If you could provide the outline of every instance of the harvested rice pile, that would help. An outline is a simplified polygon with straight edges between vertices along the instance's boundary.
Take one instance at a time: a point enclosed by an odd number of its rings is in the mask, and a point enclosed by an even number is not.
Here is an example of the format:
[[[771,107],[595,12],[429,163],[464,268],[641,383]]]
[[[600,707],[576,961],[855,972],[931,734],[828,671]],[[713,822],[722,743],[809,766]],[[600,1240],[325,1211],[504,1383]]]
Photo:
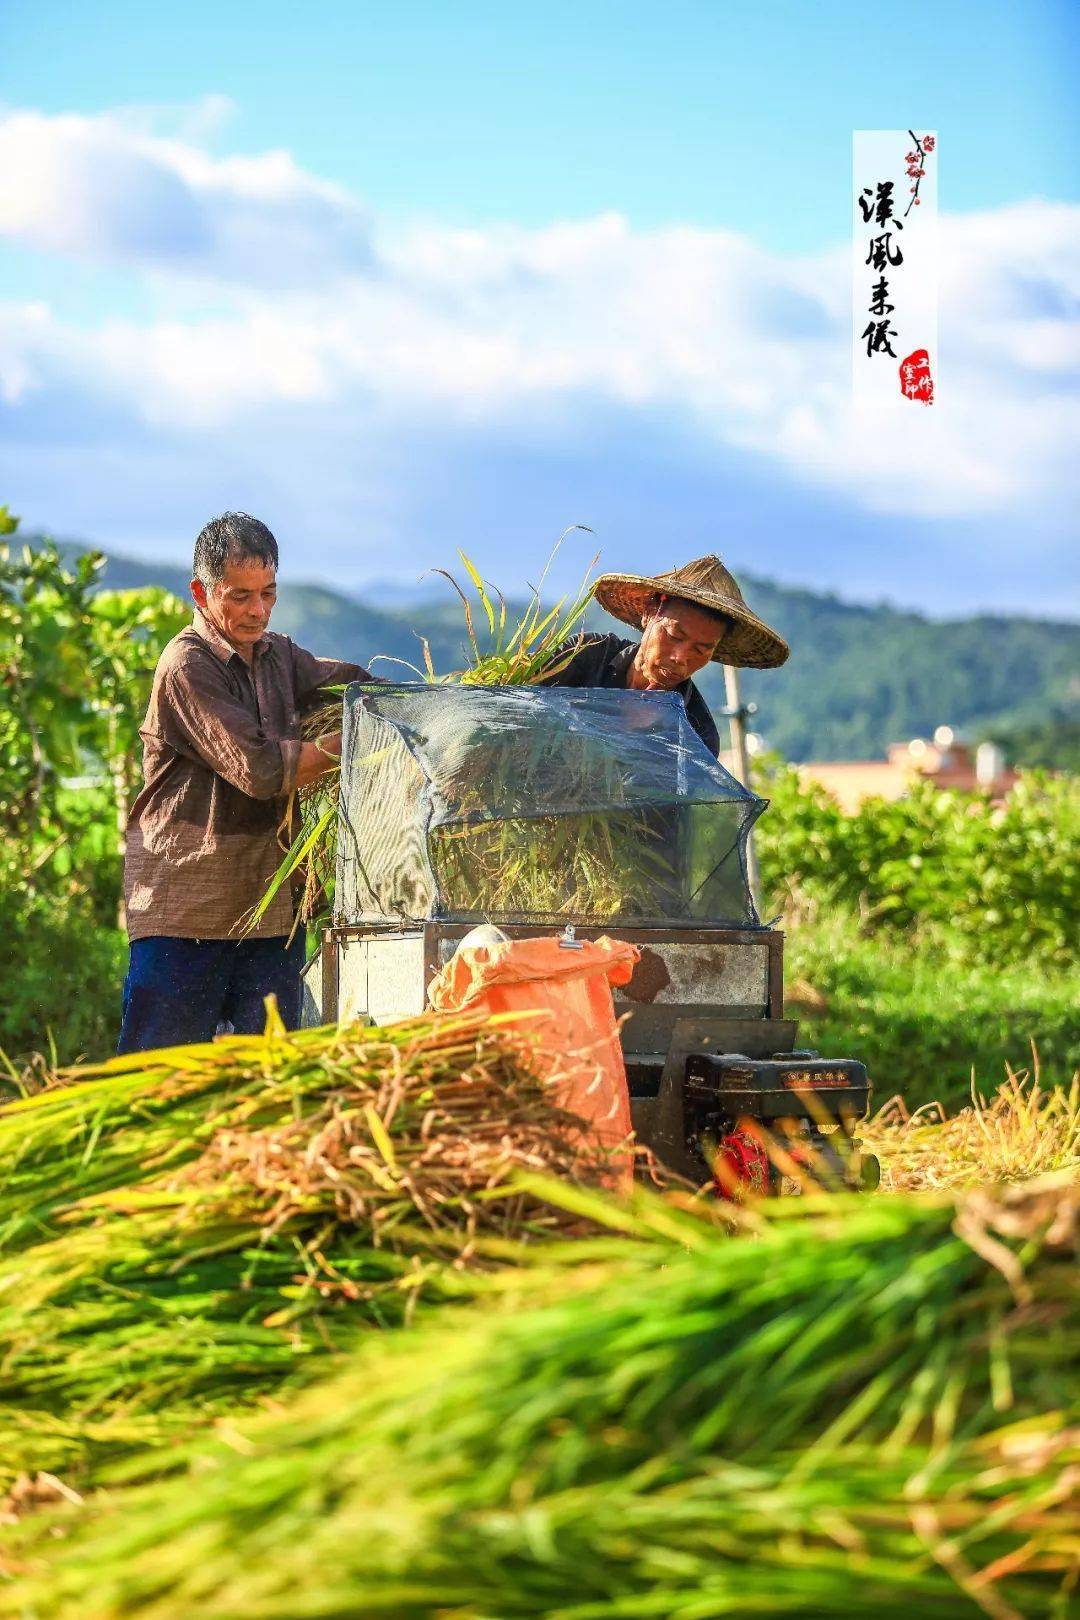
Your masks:
[[[1075,1281],[1077,1192],[1057,1180],[991,1197],[792,1200],[742,1217],[756,1231],[734,1242],[706,1224],[647,1203],[634,1228],[640,1241],[582,1274],[536,1273],[537,1308],[510,1315],[490,1304],[456,1309],[453,1319],[369,1342],[343,1374],[302,1394],[283,1416],[237,1422],[199,1450],[191,1480],[166,1481],[24,1521],[5,1554],[14,1583],[0,1594],[0,1612],[29,1620],[199,1616],[204,1620],[435,1619],[763,1616],[1065,1616],[1080,1561],[1080,1420],[1074,1374],[1080,1339]]]
[[[1065,1616],[1080,1576],[1080,1310],[1077,1291],[1076,1095],[1012,1079],[993,1104],[946,1123],[878,1119],[870,1131],[893,1186],[936,1187],[934,1193],[794,1198],[737,1209],[676,1194],[618,1202],[598,1189],[607,1169],[533,1075],[520,1024],[458,1016],[375,1030],[274,1031],[82,1069],[0,1114],[0,1565],[0,1613],[24,1620],[172,1620],[195,1613],[207,1620],[479,1620],[742,1616]],[[1056,1175],[1005,1190],[947,1191],[988,1169],[1003,1177],[1054,1167]]]
[[[581,1219],[508,1185],[525,1170],[574,1182],[600,1178],[606,1167],[530,1070],[524,1038],[507,1024],[467,1017],[420,1020],[385,1030],[314,1030],[163,1051],[70,1072],[54,1087],[0,1111],[0,1486],[48,1471],[80,1490],[111,1460],[140,1452],[152,1468],[173,1463],[175,1454],[153,1452],[224,1411],[236,1411],[376,1325],[399,1325],[421,1304],[467,1296],[490,1268],[521,1259],[525,1240],[580,1231]]]
[[[1022,1181],[1042,1174],[1064,1172],[1080,1179],[1080,1073],[1068,1087],[1042,1088],[1037,1067],[1032,1073],[1011,1071],[991,1102],[974,1093],[970,1106],[949,1117],[938,1103],[909,1114],[901,1098],[894,1098],[860,1134],[883,1161],[883,1187],[889,1190],[947,1189],[989,1183]]]

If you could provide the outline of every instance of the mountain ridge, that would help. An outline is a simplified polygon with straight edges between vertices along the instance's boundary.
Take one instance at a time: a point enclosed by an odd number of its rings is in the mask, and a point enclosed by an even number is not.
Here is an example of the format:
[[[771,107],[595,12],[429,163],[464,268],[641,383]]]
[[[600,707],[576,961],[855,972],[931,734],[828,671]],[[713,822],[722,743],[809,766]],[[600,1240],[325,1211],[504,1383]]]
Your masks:
[[[888,604],[850,603],[834,595],[744,574],[743,589],[754,610],[781,633],[793,649],[789,662],[777,671],[743,671],[743,698],[759,705],[754,724],[767,745],[794,760],[880,758],[892,742],[930,733],[944,722],[977,740],[994,736],[1023,764],[1069,765],[1080,742],[1080,624],[1025,615],[982,614],[939,620]],[[421,663],[421,636],[428,638],[437,669],[460,667],[465,657],[465,633],[460,604],[449,588],[442,604],[426,587],[413,601],[381,606],[321,583],[283,581],[273,625],[315,652],[350,658],[388,674],[378,657]],[[187,598],[188,574],[183,568],[104,551],[103,586],[119,589],[154,583]],[[697,679],[713,708],[724,706],[722,672],[713,665]],[[633,634],[598,611],[589,626]],[[60,549],[69,556],[95,547],[65,540]],[[1042,757],[1023,757],[1037,733]],[[15,538],[41,544],[40,534]]]

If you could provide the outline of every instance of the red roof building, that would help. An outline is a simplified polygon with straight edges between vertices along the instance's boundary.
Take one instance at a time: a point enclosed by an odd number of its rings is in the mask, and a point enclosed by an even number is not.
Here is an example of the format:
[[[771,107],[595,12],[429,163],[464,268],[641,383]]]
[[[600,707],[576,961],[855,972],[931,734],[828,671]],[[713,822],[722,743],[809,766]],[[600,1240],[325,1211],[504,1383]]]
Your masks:
[[[914,779],[926,779],[943,789],[989,792],[993,797],[1003,797],[1017,781],[1017,773],[1006,765],[1001,750],[992,743],[981,743],[974,749],[947,726],[937,727],[932,743],[920,738],[890,746],[885,761],[814,762],[798,767],[803,780],[817,782],[831,793],[847,813],[855,813],[865,798],[876,797],[894,800],[906,795]]]

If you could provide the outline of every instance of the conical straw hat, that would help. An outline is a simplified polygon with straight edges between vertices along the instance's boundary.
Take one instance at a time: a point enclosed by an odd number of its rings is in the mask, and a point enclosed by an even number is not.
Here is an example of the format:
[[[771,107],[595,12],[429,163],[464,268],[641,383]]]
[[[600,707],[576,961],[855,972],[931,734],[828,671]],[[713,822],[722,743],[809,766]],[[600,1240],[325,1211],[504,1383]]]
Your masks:
[[[784,663],[791,652],[786,642],[748,607],[734,578],[716,555],[708,555],[653,578],[619,573],[604,573],[596,582],[595,597],[602,607],[616,618],[639,629],[649,598],[656,595],[678,596],[722,615],[730,621],[730,627],[723,633],[712,659],[719,663],[744,667],[775,667]]]

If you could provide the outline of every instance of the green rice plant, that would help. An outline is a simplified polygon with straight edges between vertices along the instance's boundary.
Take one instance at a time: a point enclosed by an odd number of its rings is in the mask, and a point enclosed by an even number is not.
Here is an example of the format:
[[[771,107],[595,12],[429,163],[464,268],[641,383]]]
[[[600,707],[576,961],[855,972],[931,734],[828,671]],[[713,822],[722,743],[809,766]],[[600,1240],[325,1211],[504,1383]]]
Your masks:
[[[336,837],[341,766],[335,760],[321,776],[291,794],[278,829],[278,839],[284,855],[263,895],[243,920],[243,933],[249,933],[263,919],[282,887],[301,885],[300,895],[294,906],[294,923],[289,938],[293,938],[298,926],[317,923],[329,915],[333,900],[336,858]],[[304,741],[315,742],[341,729],[343,687],[326,689],[337,695],[312,713],[301,726]]]
[[[192,1428],[267,1393],[370,1327],[401,1324],[420,1304],[460,1298],[473,1288],[471,1274],[518,1259],[525,1240],[579,1227],[577,1219],[507,1185],[517,1173],[542,1169],[567,1178],[602,1176],[607,1166],[532,1073],[527,1045],[514,1023],[472,1016],[413,1021],[390,1029],[283,1031],[140,1055],[65,1074],[63,1083],[0,1111],[0,1481],[44,1470],[82,1481],[109,1459]]]
[[[1080,1342],[1075,1272],[1076,1190],[1051,1182],[995,1197],[797,1200],[752,1212],[744,1241],[648,1201],[635,1212],[568,1190],[564,1202],[637,1236],[618,1258],[529,1280],[540,1303],[522,1311],[519,1295],[454,1312],[454,1332],[437,1322],[366,1347],[341,1374],[304,1393],[279,1416],[242,1420],[199,1450],[188,1476],[27,1518],[7,1539],[0,1612],[28,1620],[157,1620],[196,1612],[208,1620],[460,1620],[775,1617],[1039,1616],[1065,1618],[1080,1559],[1078,1408],[1073,1373]]]
[[[584,524],[569,525],[556,542],[528,602],[516,621],[510,621],[508,605],[501,591],[487,583],[463,550],[457,551],[473,594],[449,571],[435,568],[434,573],[446,579],[461,601],[467,637],[468,663],[461,669],[440,674],[435,668],[427,639],[420,637],[424,658],[423,667],[407,664],[405,668],[432,684],[454,683],[495,686],[529,685],[559,670],[572,654],[594,591],[588,579],[598,558],[594,557],[576,594],[563,596],[549,609],[543,605],[542,596],[547,577],[566,536],[575,531],[593,533]]]

